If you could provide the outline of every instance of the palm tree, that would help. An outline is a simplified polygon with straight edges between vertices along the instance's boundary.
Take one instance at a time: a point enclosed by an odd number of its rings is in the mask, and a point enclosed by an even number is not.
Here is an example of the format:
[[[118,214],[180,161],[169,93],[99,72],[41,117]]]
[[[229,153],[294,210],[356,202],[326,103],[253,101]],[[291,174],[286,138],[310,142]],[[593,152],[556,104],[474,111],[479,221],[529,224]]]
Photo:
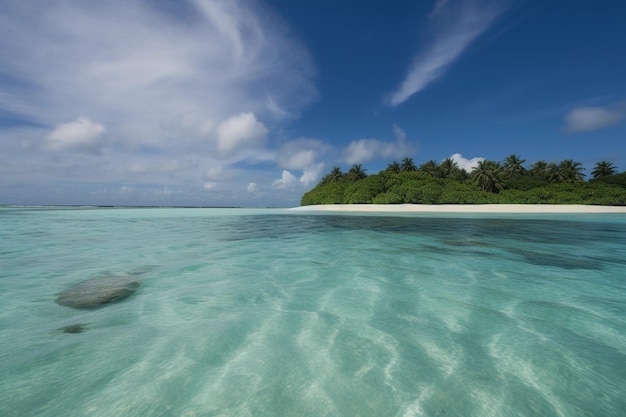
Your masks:
[[[614,175],[618,171],[612,162],[604,161],[600,162],[596,163],[594,170],[592,171],[592,175],[594,180]]]
[[[546,180],[551,183],[557,182],[561,182],[565,179],[564,178],[561,171],[559,167],[560,166],[553,162],[551,162],[547,164],[546,169]]]
[[[413,160],[413,158],[407,157],[406,157],[402,160],[401,165],[401,171],[406,172],[412,172],[417,171],[417,168]]]
[[[339,181],[343,179],[344,175],[339,167],[335,166],[331,172],[322,178],[322,179],[319,184],[320,185],[325,185],[330,183]]]
[[[440,168],[436,161],[432,160],[430,160],[420,165],[419,170],[420,171],[426,174],[428,174],[434,177],[440,177]]]
[[[559,174],[563,181],[568,182],[573,182],[582,181],[585,174],[582,173],[583,168],[581,162],[576,162],[571,159],[560,161],[558,166]]]
[[[545,160],[541,160],[532,164],[530,171],[532,176],[537,176],[541,178],[546,179],[548,178],[548,164]]]
[[[450,158],[445,158],[439,166],[439,168],[443,177],[448,178],[452,178],[458,169],[458,165],[455,161]]]
[[[485,160],[479,162],[477,166],[473,170],[470,177],[476,185],[480,186],[483,191],[493,192],[495,193],[503,189],[502,173],[502,169],[499,163],[493,161]]]
[[[361,164],[355,164],[355,165],[351,167],[346,176],[346,180],[354,182],[364,178],[367,177],[366,170],[367,169],[362,169],[362,168]]]
[[[516,178],[519,176],[524,174],[526,170],[523,165],[526,161],[525,159],[521,159],[518,155],[512,154],[505,158],[503,165],[503,169],[506,174],[511,178]]]
[[[329,182],[333,182],[341,180],[343,178],[343,174],[340,168],[336,166],[334,166],[333,169],[329,175]]]
[[[400,172],[402,168],[400,164],[396,161],[394,160],[392,163],[388,164],[386,171],[395,173],[399,173]]]

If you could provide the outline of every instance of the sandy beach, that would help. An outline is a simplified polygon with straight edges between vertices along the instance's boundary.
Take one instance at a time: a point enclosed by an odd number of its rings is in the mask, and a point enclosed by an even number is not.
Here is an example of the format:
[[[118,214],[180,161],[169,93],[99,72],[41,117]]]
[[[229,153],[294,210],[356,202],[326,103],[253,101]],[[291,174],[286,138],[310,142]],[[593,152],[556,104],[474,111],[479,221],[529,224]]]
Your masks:
[[[470,204],[464,205],[460,204],[456,205],[431,205],[409,204],[387,205],[365,204],[348,204],[342,205],[339,204],[335,205],[320,205],[302,206],[294,208],[291,210],[304,211],[344,212],[387,212],[400,213],[404,212],[427,213],[431,212],[440,213],[516,213],[524,214],[535,213],[621,213],[626,214],[626,206],[602,206],[580,205],[520,204],[496,204],[474,205]]]

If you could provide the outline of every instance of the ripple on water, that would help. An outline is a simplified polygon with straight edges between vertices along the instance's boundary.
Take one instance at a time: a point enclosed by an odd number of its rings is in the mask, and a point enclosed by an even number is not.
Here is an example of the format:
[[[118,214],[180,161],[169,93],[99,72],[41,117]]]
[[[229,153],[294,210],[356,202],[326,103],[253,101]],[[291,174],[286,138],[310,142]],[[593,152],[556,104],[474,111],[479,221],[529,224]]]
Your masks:
[[[626,407],[626,381],[621,364],[626,363],[626,315],[620,255],[626,253],[623,221],[595,219],[577,221],[392,217],[360,216],[217,215],[205,210],[136,210],[77,212],[59,210],[36,218],[30,213],[0,221],[7,238],[0,240],[3,267],[0,287],[0,383],[3,388],[0,416],[51,416],[171,415],[176,416],[510,416],[517,415],[566,416],[620,416]],[[145,273],[140,292],[125,301],[92,311],[66,309],[54,303],[55,294],[73,284],[108,270],[129,272],[147,264],[155,266]],[[86,323],[86,332],[69,334],[56,329]]]

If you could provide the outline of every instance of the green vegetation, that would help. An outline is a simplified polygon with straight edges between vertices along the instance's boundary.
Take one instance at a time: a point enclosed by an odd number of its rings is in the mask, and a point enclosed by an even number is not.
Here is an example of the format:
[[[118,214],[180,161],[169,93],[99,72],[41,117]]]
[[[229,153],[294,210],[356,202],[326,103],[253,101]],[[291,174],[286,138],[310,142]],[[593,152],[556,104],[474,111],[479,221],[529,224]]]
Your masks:
[[[355,165],[345,174],[337,166],[311,190],[303,195],[300,205],[327,204],[400,204],[404,203],[425,204],[578,204],[601,205],[626,205],[626,172],[618,173],[613,163],[605,161],[598,162],[592,172],[592,179],[586,182],[581,163],[568,159],[559,163],[540,161],[533,163],[528,170],[524,166],[525,160],[516,155],[509,155],[502,163],[488,160],[482,161],[469,174],[457,166],[456,162],[448,158],[439,164],[431,160],[417,167],[412,158],[407,157],[400,162],[394,161],[384,170],[372,175],[368,175],[360,163]]]

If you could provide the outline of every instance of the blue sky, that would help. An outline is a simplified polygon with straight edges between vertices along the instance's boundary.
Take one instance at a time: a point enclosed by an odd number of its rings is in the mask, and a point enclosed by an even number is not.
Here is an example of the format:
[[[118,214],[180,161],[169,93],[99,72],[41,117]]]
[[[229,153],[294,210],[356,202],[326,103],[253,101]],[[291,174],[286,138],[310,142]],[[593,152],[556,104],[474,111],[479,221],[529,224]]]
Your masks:
[[[63,0],[19,1],[0,0],[0,204],[64,204],[296,206],[301,196],[336,165],[345,170],[357,162],[374,174],[393,160],[411,156],[418,163],[452,157],[468,171],[480,157],[499,161],[514,152],[529,161],[573,159],[582,162],[588,175],[596,161],[609,160],[624,172],[626,165],[626,2],[486,0],[386,1],[275,0],[255,1],[163,0],[97,1],[72,2]]]

